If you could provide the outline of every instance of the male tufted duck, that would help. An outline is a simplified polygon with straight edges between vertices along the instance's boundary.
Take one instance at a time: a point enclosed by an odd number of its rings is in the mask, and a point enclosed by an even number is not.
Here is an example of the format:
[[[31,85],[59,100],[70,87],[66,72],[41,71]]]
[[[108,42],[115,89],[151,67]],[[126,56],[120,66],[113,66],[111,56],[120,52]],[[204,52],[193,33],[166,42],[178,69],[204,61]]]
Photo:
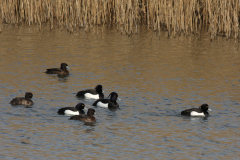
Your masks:
[[[98,85],[94,88],[96,89],[89,89],[81,91],[78,92],[76,96],[79,97],[87,98],[98,99],[103,99],[104,97],[102,86],[103,85]]]
[[[84,114],[86,113],[82,110],[85,109],[85,105],[83,103],[79,103],[74,107],[65,107],[58,110],[58,114],[63,115],[71,116],[74,115],[79,115]]]
[[[181,112],[181,115],[190,116],[205,116],[209,115],[208,111],[211,111],[211,108],[210,110],[208,104],[203,104],[198,108],[193,108],[185,110]]]
[[[116,101],[118,97],[118,94],[116,92],[112,92],[108,97],[110,97],[110,99],[102,99],[96,100],[93,104],[93,106],[95,106],[107,108],[114,109],[119,108],[119,105]]]

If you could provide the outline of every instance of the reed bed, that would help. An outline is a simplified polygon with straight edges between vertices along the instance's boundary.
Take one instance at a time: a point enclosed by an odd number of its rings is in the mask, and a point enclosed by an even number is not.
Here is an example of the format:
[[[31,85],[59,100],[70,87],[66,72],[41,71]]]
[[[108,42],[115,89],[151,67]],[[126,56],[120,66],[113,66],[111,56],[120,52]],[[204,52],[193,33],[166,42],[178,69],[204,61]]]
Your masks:
[[[228,37],[232,37],[239,38],[239,20],[240,16],[239,11],[240,0],[0,0],[0,29],[2,23],[17,24],[39,25],[40,27],[45,23],[50,23],[51,30],[55,25],[66,27],[70,32],[80,27],[87,31],[94,25],[115,25],[123,32],[130,34],[137,30],[139,25],[146,25],[148,28],[159,32],[166,31],[171,35],[181,34],[198,33],[203,29],[207,29],[212,38],[221,35]]]

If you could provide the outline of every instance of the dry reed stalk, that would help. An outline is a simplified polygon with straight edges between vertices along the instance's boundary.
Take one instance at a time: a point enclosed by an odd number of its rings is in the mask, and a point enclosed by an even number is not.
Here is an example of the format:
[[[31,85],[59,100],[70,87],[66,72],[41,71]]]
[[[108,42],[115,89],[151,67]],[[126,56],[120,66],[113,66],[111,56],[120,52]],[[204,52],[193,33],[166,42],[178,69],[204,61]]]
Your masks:
[[[193,33],[198,33],[201,29],[206,27],[212,39],[213,38],[220,34],[229,37],[239,38],[239,17],[240,19],[239,9],[240,5],[239,0],[55,0],[0,0],[0,28],[2,23],[16,24],[27,23],[29,26],[33,24],[39,24],[40,28],[43,23],[49,23],[51,30],[56,23],[59,26],[65,26],[69,31],[73,31],[78,27],[83,27],[87,33],[92,25],[102,25],[106,24],[111,25],[116,25],[123,33],[132,34],[138,25],[147,25],[148,28],[156,31],[167,30],[170,36],[182,33],[186,34]]]

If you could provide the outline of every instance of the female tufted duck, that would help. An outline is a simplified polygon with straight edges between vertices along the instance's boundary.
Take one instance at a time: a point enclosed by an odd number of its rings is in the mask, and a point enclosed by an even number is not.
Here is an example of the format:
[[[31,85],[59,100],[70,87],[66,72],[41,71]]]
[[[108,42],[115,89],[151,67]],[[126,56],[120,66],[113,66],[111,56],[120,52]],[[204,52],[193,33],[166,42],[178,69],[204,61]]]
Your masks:
[[[103,99],[104,97],[103,91],[102,89],[102,85],[98,85],[94,88],[96,89],[86,89],[88,90],[79,91],[76,96],[79,97],[87,98],[98,99]]]
[[[30,92],[26,92],[25,95],[25,97],[17,97],[13,99],[10,103],[10,104],[15,105],[24,105],[29,106],[33,105],[33,101],[31,99],[33,96],[34,95]]]
[[[84,114],[86,113],[82,110],[85,109],[85,105],[83,103],[79,103],[74,107],[65,107],[58,110],[58,114],[63,115],[71,116],[74,115],[79,115]]]
[[[118,97],[118,94],[116,92],[112,92],[108,97],[110,97],[110,99],[102,99],[96,100],[93,104],[93,106],[95,106],[107,108],[114,109],[119,108],[119,105],[116,101]]]
[[[211,111],[211,108],[210,110],[208,104],[203,104],[198,108],[193,108],[185,110],[181,112],[181,115],[190,116],[205,116],[209,115],[208,111]]]
[[[51,74],[66,75],[69,75],[69,71],[66,69],[69,69],[67,64],[65,63],[61,63],[61,64],[60,68],[55,68],[45,69],[48,70],[44,73]]]
[[[78,120],[86,122],[96,122],[96,120],[94,116],[93,116],[95,112],[95,110],[91,108],[89,108],[87,114],[88,115],[76,115],[69,118],[69,120]]]

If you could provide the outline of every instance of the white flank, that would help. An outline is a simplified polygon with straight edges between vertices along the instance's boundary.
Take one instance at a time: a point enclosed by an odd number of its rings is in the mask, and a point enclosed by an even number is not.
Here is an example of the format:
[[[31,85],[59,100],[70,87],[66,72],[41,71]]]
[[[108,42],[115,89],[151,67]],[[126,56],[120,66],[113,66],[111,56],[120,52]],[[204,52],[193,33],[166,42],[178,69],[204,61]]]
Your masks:
[[[97,95],[99,94],[95,95],[89,93],[85,93],[85,95],[84,95],[86,98],[99,99],[99,95]]]
[[[108,108],[108,103],[102,103],[100,100],[97,104],[98,107]]]
[[[64,112],[66,116],[79,115],[79,112],[77,111],[65,110],[65,112]]]
[[[192,111],[190,115],[193,116],[205,116],[203,112],[201,113],[195,112],[197,111]]]

